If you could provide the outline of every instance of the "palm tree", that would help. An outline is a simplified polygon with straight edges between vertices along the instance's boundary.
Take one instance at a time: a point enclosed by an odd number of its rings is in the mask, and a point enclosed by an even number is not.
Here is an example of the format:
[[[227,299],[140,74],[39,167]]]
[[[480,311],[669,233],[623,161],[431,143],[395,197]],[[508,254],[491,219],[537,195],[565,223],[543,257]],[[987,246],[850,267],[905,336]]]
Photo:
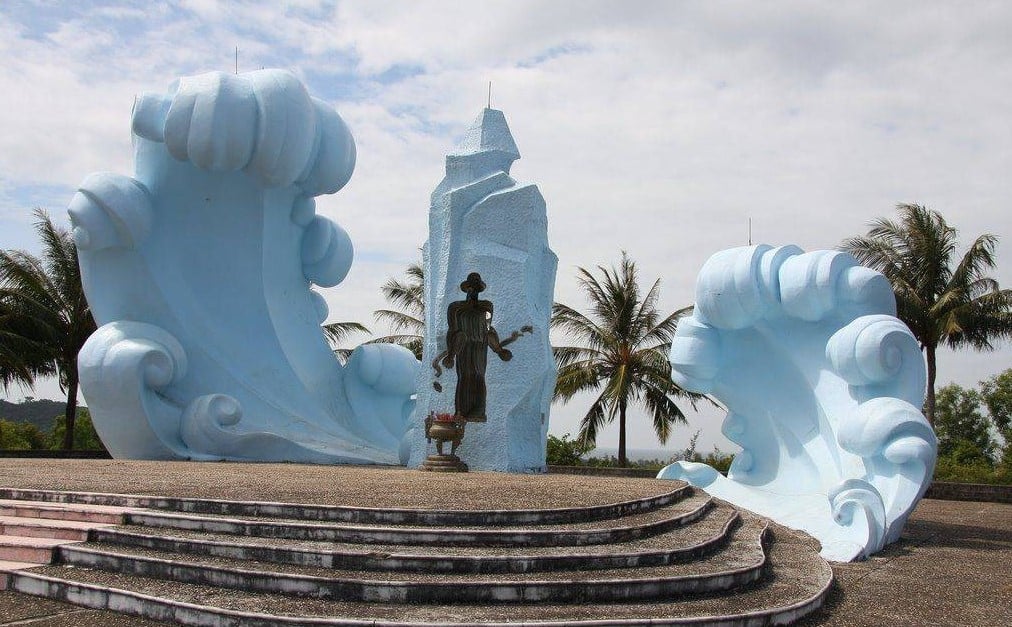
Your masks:
[[[74,421],[76,416],[78,384],[77,356],[84,343],[96,327],[83,291],[76,250],[72,237],[66,230],[55,226],[43,210],[35,209],[36,228],[43,241],[43,254],[41,259],[23,251],[11,250],[0,251],[0,335],[3,339],[0,361],[0,381],[6,390],[11,383],[32,387],[37,376],[57,375],[61,388],[67,392],[66,415],[67,426],[63,446],[68,450],[73,448]]]
[[[954,267],[957,230],[947,224],[939,213],[916,204],[898,204],[899,222],[883,218],[873,221],[867,236],[846,239],[840,248],[852,254],[863,264],[880,272],[889,280],[896,295],[898,317],[910,328],[926,355],[928,379],[924,413],[933,426],[935,417],[936,350],[943,343],[955,349],[969,346],[979,350],[993,350],[993,341],[1012,335],[1012,290],[1004,290],[986,273],[995,267],[995,248],[999,238],[989,233],[977,238]]]
[[[672,382],[667,357],[678,320],[691,311],[691,307],[683,308],[661,319],[656,307],[659,289],[659,279],[641,299],[635,264],[624,251],[619,267],[608,269],[599,266],[600,279],[583,268],[578,268],[578,281],[592,305],[589,316],[558,302],[553,305],[552,326],[585,346],[560,346],[553,349],[559,370],[554,398],[565,403],[578,393],[601,390],[581,422],[580,442],[594,445],[599,429],[619,416],[618,458],[621,466],[627,466],[626,443],[627,410],[630,404],[641,403],[651,416],[655,433],[662,443],[666,443],[674,423],[687,421],[674,398],[688,399],[693,406],[703,395],[688,392]]]
[[[418,263],[411,263],[406,270],[407,279],[403,281],[390,277],[381,288],[384,297],[394,305],[399,307],[403,310],[386,309],[377,311],[373,314],[377,320],[389,324],[393,334],[375,339],[374,342],[399,344],[411,350],[417,359],[421,360],[423,347],[425,326],[424,269]]]
[[[23,323],[7,305],[0,299],[0,383],[6,392],[14,384],[29,388],[33,386],[35,377],[55,374],[40,357],[40,348],[37,343],[27,338],[28,330],[17,326]]]
[[[346,363],[354,349],[338,347],[348,336],[358,332],[367,333],[371,333],[369,329],[360,323],[354,322],[335,322],[321,326],[326,339],[333,349],[333,351],[342,364]]]

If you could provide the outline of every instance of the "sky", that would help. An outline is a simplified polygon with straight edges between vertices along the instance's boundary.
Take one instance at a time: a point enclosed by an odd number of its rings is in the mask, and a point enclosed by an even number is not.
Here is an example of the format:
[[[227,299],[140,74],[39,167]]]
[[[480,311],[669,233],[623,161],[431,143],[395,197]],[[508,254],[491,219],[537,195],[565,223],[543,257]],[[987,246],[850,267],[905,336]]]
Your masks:
[[[175,77],[207,72],[282,67],[301,77],[311,93],[333,104],[352,129],[359,150],[356,171],[346,189],[317,201],[318,212],[339,222],[353,238],[357,260],[344,284],[325,291],[333,320],[357,320],[385,335],[371,313],[386,306],[378,287],[418,258],[426,233],[429,194],[443,176],[444,158],[485,105],[492,81],[492,106],[504,111],[523,158],[511,170],[515,179],[538,184],[548,204],[549,240],[560,259],[555,299],[580,309],[585,304],[575,278],[575,268],[615,264],[624,249],[636,262],[644,284],[661,279],[660,309],[670,311],[692,303],[695,274],[711,253],[747,243],[749,219],[754,242],[823,250],[866,231],[869,220],[894,215],[896,203],[919,203],[941,212],[960,233],[961,249],[985,231],[999,236],[997,280],[1012,285],[1012,4],[1005,2],[721,2],[556,0],[271,2],[0,2],[0,247],[39,252],[30,209],[41,206],[66,225],[65,208],[82,178],[94,171],[132,172],[129,120],[135,95],[163,91]],[[1012,346],[1005,342],[993,353],[941,352],[938,382],[970,385],[1012,366]],[[719,433],[720,411],[687,409],[690,423],[676,428],[666,448],[678,451],[698,429],[700,450],[735,450]],[[591,399],[581,397],[552,410],[551,433],[575,433]],[[642,411],[630,418],[630,447],[659,448]],[[54,381],[42,381],[34,392],[12,387],[3,398],[61,396]],[[614,424],[599,436],[599,446],[617,446]]]

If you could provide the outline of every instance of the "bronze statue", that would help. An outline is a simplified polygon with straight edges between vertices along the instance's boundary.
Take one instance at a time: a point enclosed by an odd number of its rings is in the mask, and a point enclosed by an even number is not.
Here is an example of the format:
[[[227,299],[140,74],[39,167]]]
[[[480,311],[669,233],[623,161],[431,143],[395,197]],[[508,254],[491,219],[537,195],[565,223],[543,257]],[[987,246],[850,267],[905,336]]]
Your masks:
[[[482,422],[486,421],[486,391],[485,374],[487,362],[487,351],[490,347],[503,361],[509,361],[513,355],[505,347],[526,333],[533,332],[532,326],[526,325],[502,341],[492,325],[493,305],[491,301],[478,299],[478,294],[487,287],[477,272],[471,272],[459,288],[468,295],[465,300],[452,302],[447,311],[448,330],[446,337],[446,349],[433,360],[432,365],[438,378],[442,372],[440,365],[449,369],[455,368],[458,374],[455,395],[455,414],[467,421]],[[438,381],[434,381],[433,386],[436,391],[443,391]]]

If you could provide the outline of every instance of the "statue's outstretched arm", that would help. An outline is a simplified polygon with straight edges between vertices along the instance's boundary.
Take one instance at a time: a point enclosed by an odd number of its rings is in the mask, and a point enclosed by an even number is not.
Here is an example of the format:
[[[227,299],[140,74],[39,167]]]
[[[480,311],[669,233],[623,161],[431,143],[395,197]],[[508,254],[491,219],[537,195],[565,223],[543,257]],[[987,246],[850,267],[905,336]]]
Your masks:
[[[533,327],[530,325],[525,325],[519,330],[514,332],[506,339],[500,342],[499,341],[494,329],[490,332],[495,335],[495,339],[499,346],[504,348],[518,339],[523,335],[533,333]]]
[[[504,361],[509,361],[512,357],[512,352],[504,347],[515,341],[520,337],[525,334],[534,332],[531,325],[526,325],[518,331],[514,331],[507,339],[501,341],[496,330],[490,327],[487,337],[489,347]]]

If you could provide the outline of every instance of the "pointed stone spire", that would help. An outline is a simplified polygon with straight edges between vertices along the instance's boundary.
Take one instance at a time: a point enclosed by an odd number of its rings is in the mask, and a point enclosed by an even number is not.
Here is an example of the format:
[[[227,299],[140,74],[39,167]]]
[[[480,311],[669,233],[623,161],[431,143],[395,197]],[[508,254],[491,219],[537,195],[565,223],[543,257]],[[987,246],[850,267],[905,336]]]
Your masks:
[[[485,108],[468,130],[458,147],[446,156],[446,178],[433,195],[434,200],[445,191],[501,172],[508,174],[512,164],[520,155],[502,111],[489,108]]]
[[[510,157],[510,163],[521,156],[515,143],[502,110],[485,108],[465,134],[463,139],[451,156],[458,156],[475,155],[483,153],[500,153],[504,156]]]

